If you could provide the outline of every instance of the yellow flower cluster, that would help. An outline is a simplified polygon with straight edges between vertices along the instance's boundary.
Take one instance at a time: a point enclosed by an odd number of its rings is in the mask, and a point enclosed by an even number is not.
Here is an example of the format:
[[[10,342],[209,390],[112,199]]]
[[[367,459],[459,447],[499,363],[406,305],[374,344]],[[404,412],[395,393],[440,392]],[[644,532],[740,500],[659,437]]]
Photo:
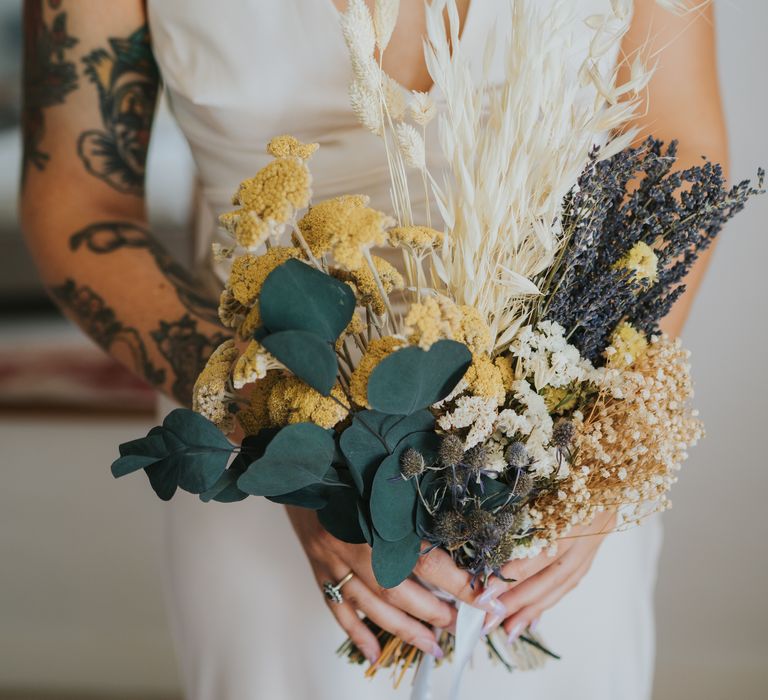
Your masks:
[[[232,265],[227,284],[235,300],[246,307],[252,306],[257,299],[264,281],[271,272],[289,259],[301,257],[301,252],[298,248],[288,247],[273,247],[261,255],[245,254],[235,259]]]
[[[633,273],[637,281],[649,286],[655,283],[658,279],[658,257],[652,248],[644,242],[640,241],[633,246],[628,253],[617,262],[615,267],[618,269],[625,269]]]
[[[386,242],[386,228],[393,222],[387,215],[368,207],[369,198],[362,195],[345,195],[320,202],[312,207],[298,223],[299,229],[313,255],[319,257],[330,252],[338,264],[349,270],[359,269],[364,263],[364,250],[371,246],[382,245]]]
[[[480,313],[476,308],[465,305],[459,305],[459,309],[461,313],[460,329],[459,333],[454,339],[464,343],[474,353],[489,353],[491,350],[491,334],[490,329]]]
[[[282,373],[275,371],[269,371],[264,378],[257,381],[249,386],[249,402],[247,407],[241,409],[236,416],[239,424],[247,435],[255,435],[261,430],[273,426],[269,413],[268,402],[271,391],[280,378]]]
[[[444,240],[444,235],[441,231],[425,226],[410,225],[412,226],[401,226],[390,229],[388,233],[390,243],[394,246],[406,246],[415,249],[425,249],[441,246]]]
[[[512,366],[512,358],[508,355],[501,355],[494,358],[494,363],[499,371],[505,392],[510,392],[516,379],[513,367]]]
[[[424,350],[428,350],[432,344],[441,339],[456,339],[461,336],[463,314],[457,305],[447,297],[440,295],[425,297],[422,301],[411,304],[404,320],[404,331],[410,342],[416,344]]]
[[[268,401],[269,416],[272,423],[279,426],[310,421],[326,429],[332,428],[348,415],[348,405],[343,391],[338,384],[332,388],[330,397],[323,396],[296,376],[288,375],[277,380],[271,390]]]
[[[239,389],[260,379],[264,378],[269,370],[282,368],[282,366],[262,345],[255,340],[251,340],[235,364],[232,376],[234,389]]]
[[[313,143],[305,144],[294,137],[290,135],[281,135],[271,139],[267,146],[267,152],[276,158],[296,157],[302,160],[308,160],[319,147],[319,143]]]
[[[294,216],[298,210],[308,206],[311,195],[311,175],[305,162],[298,156],[279,157],[268,164],[253,177],[242,182],[233,199],[233,204],[240,205],[239,209],[221,215],[218,220],[234,237],[239,244],[248,249],[254,249],[266,241],[268,237],[274,233]]]
[[[217,348],[211,355],[202,371],[194,384],[192,400],[194,410],[210,420],[225,433],[231,431],[233,426],[233,417],[229,410],[229,406],[231,397],[229,392],[230,374],[232,367],[238,356],[238,352],[233,339],[228,339]]]
[[[546,386],[540,391],[543,397],[547,408],[550,413],[561,414],[576,408],[579,400],[579,393],[569,386],[554,387]]]
[[[369,306],[378,315],[383,315],[386,310],[385,300],[383,299],[373,273],[367,263],[353,270],[335,270],[334,273],[338,278],[351,283],[359,303],[364,306]],[[382,286],[386,294],[390,294],[393,290],[403,288],[403,278],[394,266],[379,256],[371,256]]]
[[[465,374],[463,379],[467,384],[468,391],[473,395],[485,398],[494,399],[499,406],[503,405],[506,395],[504,380],[504,376],[500,367],[496,365],[486,353],[473,355],[473,362]]]
[[[609,367],[621,369],[631,366],[647,350],[648,344],[646,337],[629,323],[623,322],[616,329],[611,337],[611,344],[606,351],[606,362]]]
[[[375,368],[384,358],[405,345],[404,340],[391,336],[386,336],[382,338],[372,340],[351,376],[350,381],[350,393],[353,401],[359,406],[368,407],[367,389],[369,377]]]

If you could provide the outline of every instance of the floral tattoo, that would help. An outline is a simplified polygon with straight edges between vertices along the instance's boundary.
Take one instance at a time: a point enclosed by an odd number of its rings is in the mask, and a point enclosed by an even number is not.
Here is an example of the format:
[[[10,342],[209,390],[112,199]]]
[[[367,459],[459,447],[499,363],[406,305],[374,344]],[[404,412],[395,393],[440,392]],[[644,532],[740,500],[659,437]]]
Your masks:
[[[113,38],[109,39],[110,51],[102,48],[91,52],[83,58],[86,76],[96,85],[102,122],[101,127],[83,132],[78,141],[78,154],[89,172],[120,192],[139,196],[143,194],[146,159],[152,122],[159,85],[159,72],[152,53],[148,28],[144,25],[126,38]]]

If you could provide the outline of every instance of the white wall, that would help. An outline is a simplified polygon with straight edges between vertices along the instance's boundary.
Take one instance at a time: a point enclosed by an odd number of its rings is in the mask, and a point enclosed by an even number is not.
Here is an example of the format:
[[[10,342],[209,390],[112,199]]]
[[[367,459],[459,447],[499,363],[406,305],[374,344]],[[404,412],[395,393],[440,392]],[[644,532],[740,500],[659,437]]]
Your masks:
[[[768,195],[757,199],[731,223],[723,235],[685,333],[685,341],[692,351],[698,403],[707,428],[707,438],[695,449],[673,493],[674,508],[665,516],[666,539],[657,598],[659,619],[658,700],[695,698],[703,700],[737,697],[746,700],[768,697],[768,519],[764,516],[768,484],[766,453],[768,430],[767,308],[768,302]],[[734,179],[753,176],[758,165],[768,166],[768,81],[765,74],[765,39],[768,28],[768,4],[763,0],[721,0],[716,3],[720,51],[721,84],[731,140],[731,174]]]
[[[160,596],[159,561],[159,504],[140,476],[115,483],[106,471],[118,443],[147,429],[143,422],[7,420],[0,417],[0,456],[4,478],[0,490],[0,687],[35,685],[69,688],[172,691],[177,684]],[[765,461],[768,433],[768,391],[766,307],[768,300],[768,196],[755,202],[726,230],[685,335],[693,354],[698,403],[708,427],[708,438],[695,450],[674,493],[675,508],[665,516],[666,540],[658,592],[659,638],[657,700],[720,700],[725,697],[755,700],[768,696],[768,524],[763,505],[768,493],[768,472]],[[733,177],[751,177],[759,164],[768,165],[768,90],[766,86],[764,42],[768,24],[768,3],[762,0],[718,2],[722,86],[730,125]]]

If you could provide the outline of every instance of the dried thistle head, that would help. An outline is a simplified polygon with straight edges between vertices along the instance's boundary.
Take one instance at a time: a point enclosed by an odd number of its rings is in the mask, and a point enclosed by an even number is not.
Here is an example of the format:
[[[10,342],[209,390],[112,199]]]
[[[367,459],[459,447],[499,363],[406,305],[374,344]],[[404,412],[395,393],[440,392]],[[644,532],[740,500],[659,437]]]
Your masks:
[[[445,467],[454,468],[460,464],[464,456],[464,448],[462,440],[457,436],[453,434],[447,434],[442,439],[439,450],[439,457],[441,462]]]
[[[467,523],[464,515],[460,512],[453,510],[446,510],[438,513],[435,518],[432,531],[435,538],[448,549],[454,548],[467,540]]]
[[[517,469],[526,469],[530,464],[530,456],[523,442],[518,441],[514,441],[505,449],[505,458],[510,468]]]
[[[552,444],[560,450],[567,450],[570,446],[575,435],[575,427],[572,421],[564,418],[560,418],[554,423],[552,434]]]
[[[426,469],[426,464],[424,456],[417,450],[413,448],[409,448],[401,455],[400,462],[400,471],[403,477],[407,479],[420,476]]]

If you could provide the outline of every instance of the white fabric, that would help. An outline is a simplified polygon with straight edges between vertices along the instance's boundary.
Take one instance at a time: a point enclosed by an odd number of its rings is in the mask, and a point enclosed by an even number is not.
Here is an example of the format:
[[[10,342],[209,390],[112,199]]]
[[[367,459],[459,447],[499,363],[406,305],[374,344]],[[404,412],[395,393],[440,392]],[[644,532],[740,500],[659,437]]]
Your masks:
[[[359,127],[347,103],[348,59],[332,0],[149,0],[148,8],[154,48],[173,110],[191,146],[202,187],[197,263],[211,267],[208,251],[217,234],[214,217],[228,208],[236,185],[268,162],[265,146],[270,137],[284,132],[322,145],[312,160],[315,200],[351,191],[370,194],[374,206],[389,209],[388,176],[380,141]],[[307,562],[282,507],[254,497],[237,504],[204,504],[182,492],[166,508],[167,580],[168,602],[184,686],[189,700],[342,700],[395,697],[386,672],[367,682],[361,669],[336,658],[334,652],[345,636],[327,610]],[[607,538],[582,584],[541,620],[541,631],[549,645],[564,657],[538,671],[510,674],[479,651],[464,677],[464,697],[506,697],[516,700],[567,699],[574,700],[649,700],[654,650],[652,598],[660,536],[660,524],[654,518],[642,528]],[[508,26],[502,0],[472,0],[462,38],[471,55],[480,55],[490,28]],[[436,670],[435,700],[443,699],[452,673],[445,664]],[[607,6],[609,0],[576,0],[585,17]],[[587,48],[587,33],[574,47],[574,67]],[[434,143],[428,148],[431,165],[440,165]],[[165,399],[160,404],[161,416],[172,407]]]

